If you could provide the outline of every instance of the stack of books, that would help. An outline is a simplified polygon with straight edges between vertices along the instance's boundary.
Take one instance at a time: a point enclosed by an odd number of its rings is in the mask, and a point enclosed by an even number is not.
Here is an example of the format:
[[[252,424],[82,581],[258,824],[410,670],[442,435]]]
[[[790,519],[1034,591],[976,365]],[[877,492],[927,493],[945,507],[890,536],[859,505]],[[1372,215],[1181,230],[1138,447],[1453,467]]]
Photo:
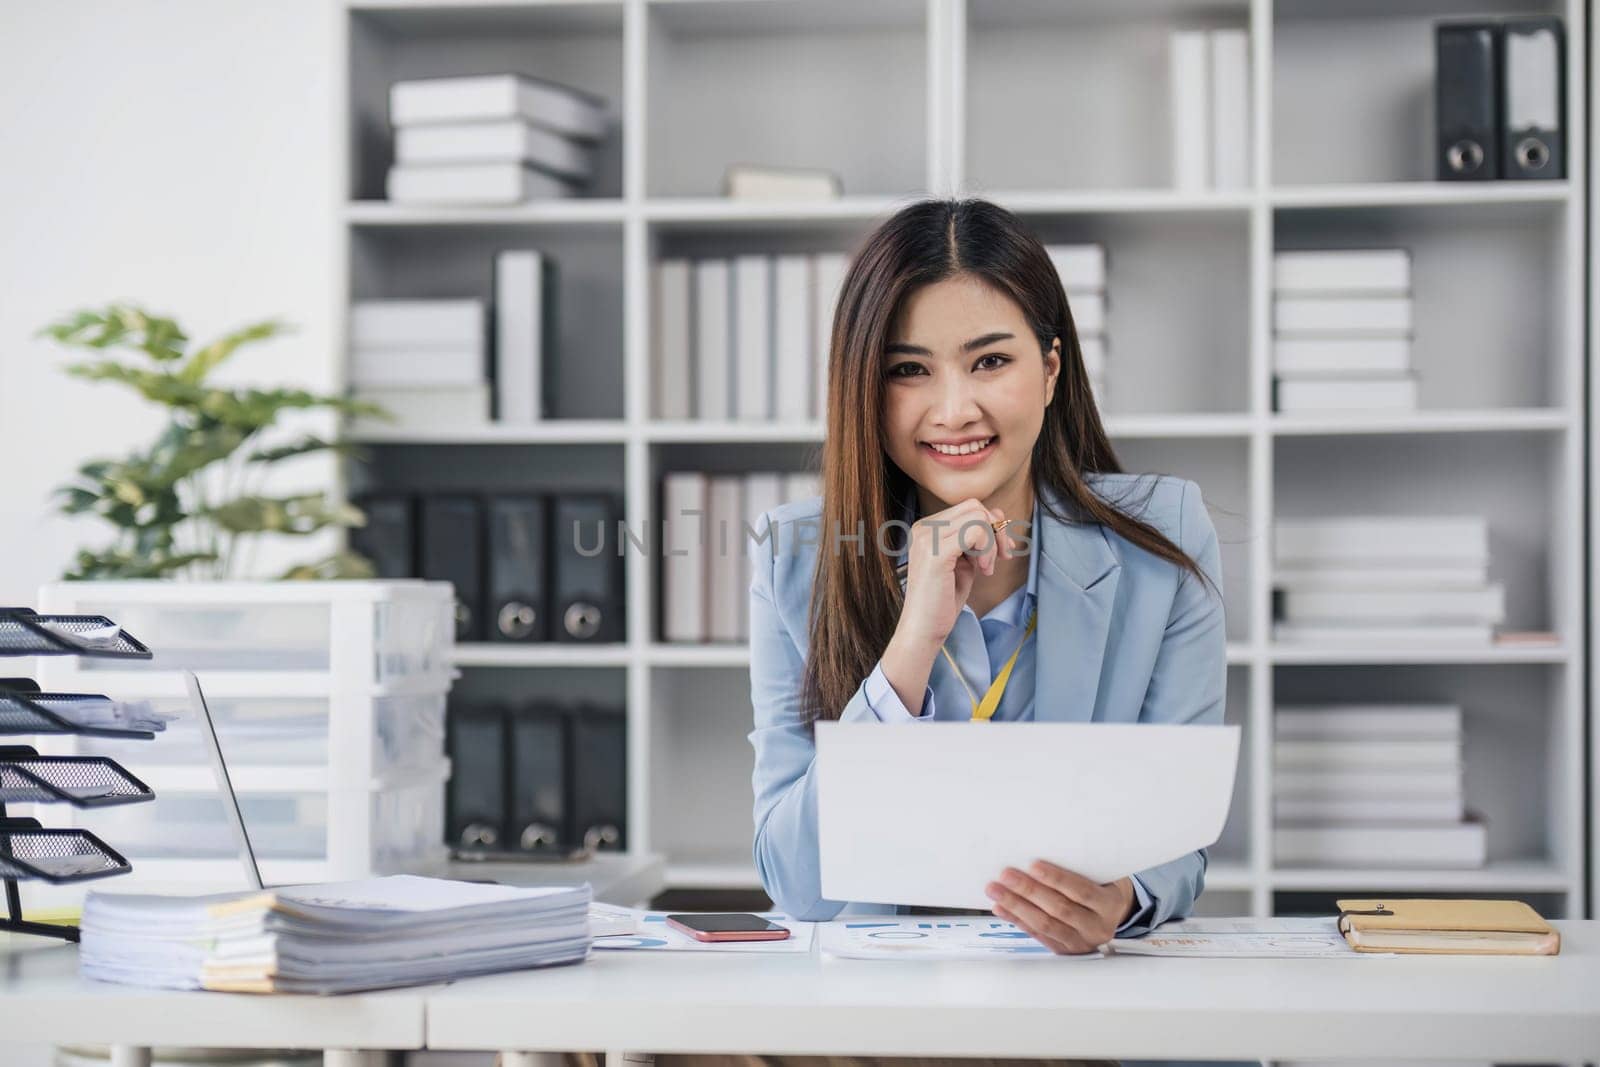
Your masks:
[[[1416,410],[1417,382],[1411,364],[1411,338],[1413,327],[1410,254],[1402,249],[1277,252],[1274,257],[1274,371],[1276,379],[1276,411],[1287,413],[1365,410]]]
[[[829,200],[843,196],[842,180],[836,173],[820,169],[768,166],[741,163],[730,165],[725,169],[722,188],[723,195],[729,199],[760,201]]]
[[[748,597],[750,570],[750,540],[763,514],[785,503],[819,495],[819,476],[809,473],[752,473],[740,475],[711,475],[701,472],[676,472],[665,475],[662,487],[663,550],[662,615],[664,641],[689,643],[740,642],[748,638]],[[791,543],[776,544],[775,551],[794,551]]]
[[[381,405],[403,428],[435,424],[472,425],[488,423],[491,410],[491,396],[487,370],[484,303],[476,300],[373,300],[356,302],[351,309],[349,327],[350,355],[349,379],[358,399]]]
[[[536,249],[505,249],[496,253],[493,262],[492,343],[486,343],[485,304],[475,300],[376,300],[356,302],[351,311],[351,382],[359,397],[387,409],[401,429],[420,430],[477,426],[489,422],[530,423],[549,416],[558,338],[558,264]]]
[[[668,259],[655,264],[655,344],[653,405],[657,418],[674,420],[684,419],[801,422],[825,417],[827,359],[836,302],[848,261],[843,253],[781,255],[747,254],[730,258]]]
[[[359,881],[286,887],[196,897],[92,892],[86,897],[81,924],[80,969],[85,978],[151,987],[263,993],[331,994],[448,981],[469,976],[586,960],[592,941],[588,917],[590,886],[523,888],[399,875]]]
[[[1280,520],[1275,527],[1273,582],[1280,609],[1273,636],[1280,643],[1301,646],[1379,646],[1387,648],[1489,647],[1494,641],[1494,627],[1505,620],[1504,586],[1489,582],[1488,522],[1483,517],[1343,517],[1312,520]]]
[[[1169,39],[1172,159],[1174,187],[1186,191],[1210,189],[1243,189],[1250,185],[1250,73],[1248,32],[1242,28],[1206,31],[1174,31]]]
[[[1104,246],[1096,244],[1046,245],[1045,249],[1057,271],[1066,294],[1096,406],[1103,409],[1106,399],[1105,383],[1107,344],[1106,336],[1107,280],[1107,264]]]
[[[1273,812],[1275,862],[1284,865],[1336,865],[1366,867],[1478,867],[1486,861],[1485,824],[1466,816],[1462,775],[1463,718],[1461,708],[1452,704],[1279,706],[1275,715]]]
[[[389,200],[411,203],[510,204],[577,195],[592,176],[592,146],[604,136],[608,126],[605,100],[566,85],[516,74],[400,80],[390,87],[390,119],[395,135],[395,163],[386,177]]]

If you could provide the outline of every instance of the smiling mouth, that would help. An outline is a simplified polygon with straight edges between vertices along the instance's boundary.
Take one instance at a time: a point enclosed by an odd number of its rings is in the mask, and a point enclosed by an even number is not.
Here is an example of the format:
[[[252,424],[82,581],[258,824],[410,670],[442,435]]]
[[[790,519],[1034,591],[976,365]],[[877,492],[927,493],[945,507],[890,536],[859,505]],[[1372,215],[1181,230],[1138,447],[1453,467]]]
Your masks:
[[[992,436],[980,440],[964,443],[960,445],[944,445],[921,441],[920,446],[938,455],[953,458],[961,458],[981,454],[992,448],[998,436]]]

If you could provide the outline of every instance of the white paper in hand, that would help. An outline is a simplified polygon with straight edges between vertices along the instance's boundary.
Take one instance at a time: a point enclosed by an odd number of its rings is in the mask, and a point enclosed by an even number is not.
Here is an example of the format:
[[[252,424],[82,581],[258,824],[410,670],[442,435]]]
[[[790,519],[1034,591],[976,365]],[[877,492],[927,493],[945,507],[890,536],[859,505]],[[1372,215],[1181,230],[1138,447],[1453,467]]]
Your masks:
[[[1238,726],[1056,723],[927,723],[892,729],[876,723],[818,722],[816,765],[822,896],[842,901],[988,909],[992,904],[983,890],[1007,866],[1021,867],[1042,858],[1102,883],[1166,862],[1217,841],[1230,806],[1240,738]]]

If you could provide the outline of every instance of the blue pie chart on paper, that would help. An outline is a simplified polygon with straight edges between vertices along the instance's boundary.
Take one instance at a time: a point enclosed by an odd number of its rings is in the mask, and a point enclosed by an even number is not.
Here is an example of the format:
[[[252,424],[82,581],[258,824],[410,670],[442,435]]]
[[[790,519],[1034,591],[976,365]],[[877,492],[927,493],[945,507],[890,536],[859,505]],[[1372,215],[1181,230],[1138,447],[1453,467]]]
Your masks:
[[[657,948],[665,946],[668,942],[663,938],[647,937],[612,936],[604,938],[604,946],[608,948]]]
[[[895,931],[887,930],[870,933],[866,936],[877,939],[902,940],[927,938],[928,934],[918,931]]]

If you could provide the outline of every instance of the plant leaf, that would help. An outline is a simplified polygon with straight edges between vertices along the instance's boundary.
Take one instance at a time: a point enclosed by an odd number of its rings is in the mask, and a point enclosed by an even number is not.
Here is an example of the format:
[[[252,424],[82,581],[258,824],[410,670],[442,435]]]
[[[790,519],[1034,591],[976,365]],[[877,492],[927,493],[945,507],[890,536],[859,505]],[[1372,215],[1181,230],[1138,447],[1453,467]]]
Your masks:
[[[202,416],[254,431],[273,424],[281,412],[289,410],[329,409],[340,413],[354,410],[358,405],[344,397],[320,395],[297,389],[243,389],[234,391],[211,389],[204,391],[198,410]]]
[[[136,390],[147,399],[171,408],[182,409],[199,409],[206,394],[204,390],[164,373],[128,366],[109,360],[100,362],[74,364],[67,367],[67,373],[90,381],[110,381],[128,385]]]
[[[279,446],[258,450],[250,454],[249,459],[253,462],[269,464],[299,456],[326,450],[348,455],[358,452],[357,446],[344,442],[330,442],[314,435],[309,435],[298,440]]]
[[[246,496],[229,501],[202,513],[224,531],[237,534],[268,533],[301,536],[332,526],[343,527],[358,525],[365,520],[362,513],[351,505],[334,503],[319,493],[285,497]]]
[[[234,426],[213,423],[208,420],[201,426],[188,426],[172,422],[154,447],[148,461],[157,484],[171,486],[200,470],[233,454],[248,436],[246,432]]]
[[[63,499],[60,505],[60,511],[65,514],[80,514],[92,511],[100,501],[100,494],[86,487],[69,485],[61,487],[56,491]]]
[[[67,580],[108,580],[161,578],[197,562],[214,562],[217,556],[207,553],[159,554],[149,556],[113,549],[107,549],[99,552],[84,550],[76,554],[75,567],[62,576]]]
[[[173,319],[151,314],[136,306],[114,303],[101,310],[79,310],[42,329],[39,334],[49,336],[66,345],[99,349],[116,346],[133,348],[144,352],[160,364],[183,358],[182,346],[188,339]]]
[[[336,553],[321,560],[297,565],[286,570],[280,577],[284,580],[357,580],[370,579],[376,576],[376,570],[371,562],[356,553],[346,551]]]
[[[239,347],[248,343],[269,338],[287,331],[287,325],[277,320],[266,320],[230,333],[193,353],[177,372],[177,378],[190,385],[200,385],[213,370],[232,356]]]

